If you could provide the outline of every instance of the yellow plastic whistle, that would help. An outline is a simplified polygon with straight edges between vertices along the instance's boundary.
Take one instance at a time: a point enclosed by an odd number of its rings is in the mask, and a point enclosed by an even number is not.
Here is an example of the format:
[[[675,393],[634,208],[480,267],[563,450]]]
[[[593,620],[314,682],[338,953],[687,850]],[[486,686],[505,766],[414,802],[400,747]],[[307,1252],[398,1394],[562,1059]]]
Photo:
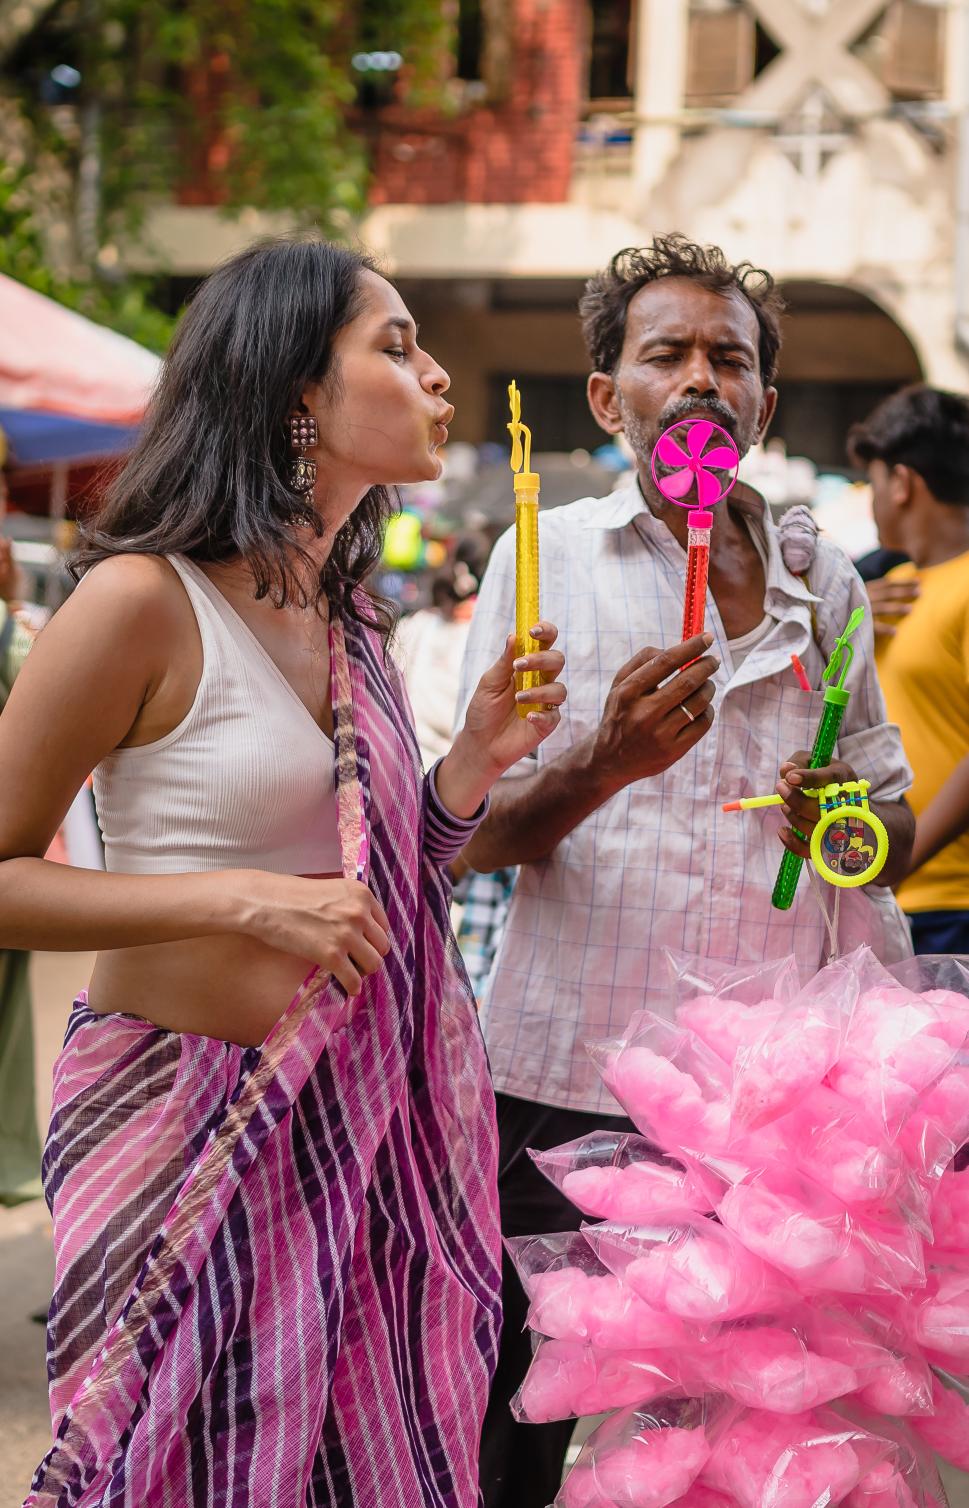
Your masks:
[[[510,464],[512,469],[516,508],[516,658],[537,651],[541,646],[529,632],[539,621],[539,537],[538,524],[540,475],[530,470],[532,436],[529,428],[521,422],[521,396],[513,380],[508,387],[511,421],[507,426],[512,440]],[[517,690],[530,690],[543,684],[538,671],[516,673]],[[543,704],[518,703],[518,713],[523,718]]]

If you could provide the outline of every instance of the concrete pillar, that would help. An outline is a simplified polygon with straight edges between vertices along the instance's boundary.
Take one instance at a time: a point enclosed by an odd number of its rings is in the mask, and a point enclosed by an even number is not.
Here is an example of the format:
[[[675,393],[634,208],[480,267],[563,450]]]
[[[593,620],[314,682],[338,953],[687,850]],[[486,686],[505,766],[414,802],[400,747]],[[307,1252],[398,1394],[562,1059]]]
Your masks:
[[[679,150],[681,136],[679,121],[683,107],[686,75],[688,20],[688,0],[638,0],[635,69],[635,110],[638,124],[635,132],[633,176],[639,201],[643,202],[662,179]]]

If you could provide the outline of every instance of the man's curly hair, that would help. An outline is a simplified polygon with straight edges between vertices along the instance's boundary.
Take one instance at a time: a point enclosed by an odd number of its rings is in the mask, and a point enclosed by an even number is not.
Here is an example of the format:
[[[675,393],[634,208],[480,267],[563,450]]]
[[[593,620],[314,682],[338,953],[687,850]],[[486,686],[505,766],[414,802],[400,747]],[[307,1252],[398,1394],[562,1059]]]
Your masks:
[[[668,277],[691,279],[703,287],[719,293],[739,292],[753,310],[758,321],[760,372],[765,387],[774,380],[781,341],[780,319],[784,305],[771,274],[746,262],[731,266],[720,247],[697,245],[680,233],[656,237],[649,248],[627,248],[614,256],[607,269],[590,278],[578,305],[583,333],[593,370],[613,374],[618,364],[623,345],[628,307],[635,294],[644,286]]]

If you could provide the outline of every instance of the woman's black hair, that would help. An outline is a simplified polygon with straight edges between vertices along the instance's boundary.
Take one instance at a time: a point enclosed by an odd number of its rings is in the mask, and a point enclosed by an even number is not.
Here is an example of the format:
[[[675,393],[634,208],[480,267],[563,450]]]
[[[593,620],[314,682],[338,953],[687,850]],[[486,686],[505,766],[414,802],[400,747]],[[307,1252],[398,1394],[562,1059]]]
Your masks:
[[[901,389],[881,402],[863,422],[852,426],[848,435],[848,451],[853,464],[865,469],[872,460],[879,459],[890,467],[903,463],[919,474],[936,501],[964,506],[969,505],[969,400],[963,395],[916,383]]]
[[[758,322],[760,375],[764,386],[770,386],[776,375],[781,338],[780,319],[784,306],[771,274],[748,263],[730,264],[721,248],[696,244],[680,233],[657,236],[649,248],[627,248],[615,255],[607,268],[590,279],[578,304],[583,332],[593,371],[614,374],[623,348],[628,307],[633,297],[642,287],[668,277],[688,279],[719,294],[739,293],[752,310]]]
[[[322,538],[326,527],[309,500],[294,493],[287,479],[291,454],[289,419],[309,382],[340,383],[333,357],[333,337],[359,313],[361,272],[378,270],[367,256],[316,237],[262,241],[224,263],[202,283],[178,326],[136,445],[106,492],[103,506],[83,528],[70,568],[76,578],[105,557],[124,553],[179,554],[200,562],[223,562],[242,555],[253,570],[257,597],[269,596],[278,607],[294,600],[305,607],[313,600],[300,578],[312,580],[316,565],[294,536],[297,523]],[[393,629],[392,605],[374,596],[360,614],[353,592],[380,559],[384,523],[397,504],[388,488],[373,487],[338,532],[318,580],[317,603],[324,597],[356,620],[372,622],[385,638]]]

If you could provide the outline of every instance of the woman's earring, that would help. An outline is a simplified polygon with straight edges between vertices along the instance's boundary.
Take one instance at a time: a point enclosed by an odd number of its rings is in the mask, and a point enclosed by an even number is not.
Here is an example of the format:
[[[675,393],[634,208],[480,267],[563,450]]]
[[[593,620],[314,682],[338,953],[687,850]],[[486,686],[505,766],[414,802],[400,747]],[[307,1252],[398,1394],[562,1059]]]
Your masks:
[[[317,473],[317,464],[315,460],[307,457],[305,452],[308,448],[317,446],[318,440],[318,427],[315,418],[309,415],[293,414],[290,418],[290,433],[291,447],[296,454],[289,466],[289,483],[292,490],[303,497],[314,489]]]

